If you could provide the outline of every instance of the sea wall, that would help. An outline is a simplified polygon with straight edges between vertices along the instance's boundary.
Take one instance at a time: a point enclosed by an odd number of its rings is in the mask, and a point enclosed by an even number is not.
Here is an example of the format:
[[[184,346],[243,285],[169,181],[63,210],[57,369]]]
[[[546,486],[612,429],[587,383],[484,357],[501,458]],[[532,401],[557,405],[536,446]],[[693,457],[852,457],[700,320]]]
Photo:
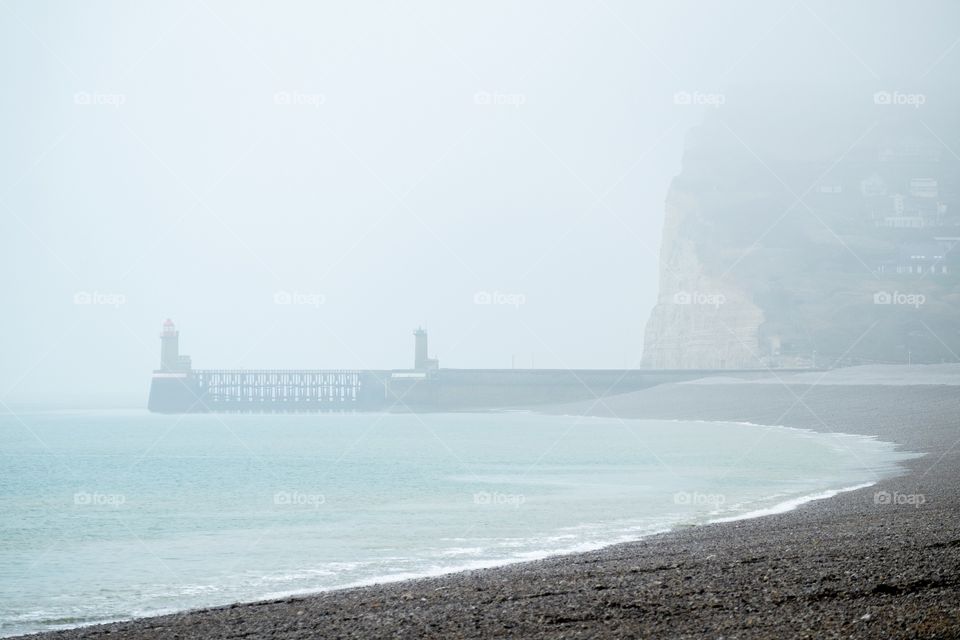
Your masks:
[[[251,380],[263,379],[265,386],[253,391],[248,382],[220,390],[217,396],[209,394],[202,383],[203,372],[179,375],[155,374],[150,391],[149,410],[163,413],[211,412],[428,411],[457,411],[522,408],[551,403],[590,400],[602,403],[604,398],[666,383],[688,381],[724,372],[716,370],[652,370],[442,369],[428,372],[404,371],[355,371],[359,385],[353,393],[324,398],[311,389],[277,388],[276,377],[283,372],[245,371]],[[763,375],[763,371],[755,371],[753,375]]]

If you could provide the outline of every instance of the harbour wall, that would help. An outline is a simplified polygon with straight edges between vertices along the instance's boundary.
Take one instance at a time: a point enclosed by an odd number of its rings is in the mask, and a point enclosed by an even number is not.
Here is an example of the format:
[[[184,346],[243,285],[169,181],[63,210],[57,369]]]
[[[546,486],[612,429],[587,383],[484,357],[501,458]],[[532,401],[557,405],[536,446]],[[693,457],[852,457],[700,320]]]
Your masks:
[[[725,370],[650,370],[474,369],[436,369],[429,371],[401,370],[358,370],[354,371],[294,370],[197,370],[175,374],[156,372],[152,381],[148,406],[151,411],[164,413],[221,412],[426,411],[458,411],[518,408],[561,402],[597,399],[665,383],[682,382],[715,375],[770,375],[764,370],[735,371]]]

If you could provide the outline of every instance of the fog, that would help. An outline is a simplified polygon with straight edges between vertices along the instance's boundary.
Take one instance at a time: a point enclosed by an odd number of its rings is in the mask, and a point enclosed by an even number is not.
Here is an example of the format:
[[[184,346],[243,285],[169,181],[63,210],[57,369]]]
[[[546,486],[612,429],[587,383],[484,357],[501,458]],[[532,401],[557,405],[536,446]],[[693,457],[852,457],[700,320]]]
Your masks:
[[[6,0],[0,4],[0,132],[0,249],[4,272],[0,396],[5,402],[109,395],[142,405],[159,358],[159,326],[169,316],[181,330],[181,348],[199,368],[405,368],[413,363],[413,329],[424,326],[441,367],[631,368],[641,363],[644,325],[656,300],[665,196],[680,169],[686,134],[721,100],[726,103],[788,95],[819,95],[804,107],[812,120],[847,98],[852,87],[944,94],[956,91],[960,9],[952,2],[615,2],[352,3],[262,2],[69,3]]]

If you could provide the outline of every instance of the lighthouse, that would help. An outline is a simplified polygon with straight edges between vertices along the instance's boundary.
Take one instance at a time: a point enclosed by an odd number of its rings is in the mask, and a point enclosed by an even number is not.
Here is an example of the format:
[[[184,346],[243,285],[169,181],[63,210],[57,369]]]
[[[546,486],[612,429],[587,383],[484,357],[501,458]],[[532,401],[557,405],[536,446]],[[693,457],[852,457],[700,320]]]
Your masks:
[[[203,402],[203,394],[192,368],[191,357],[179,354],[179,332],[171,319],[166,319],[163,323],[160,335],[161,343],[160,368],[153,372],[148,402],[148,409],[153,412],[168,413],[201,412],[210,410]]]
[[[191,370],[191,361],[189,356],[181,356],[179,353],[179,333],[173,321],[168,318],[163,323],[160,337],[161,339],[161,356],[160,371],[167,372],[184,372]]]

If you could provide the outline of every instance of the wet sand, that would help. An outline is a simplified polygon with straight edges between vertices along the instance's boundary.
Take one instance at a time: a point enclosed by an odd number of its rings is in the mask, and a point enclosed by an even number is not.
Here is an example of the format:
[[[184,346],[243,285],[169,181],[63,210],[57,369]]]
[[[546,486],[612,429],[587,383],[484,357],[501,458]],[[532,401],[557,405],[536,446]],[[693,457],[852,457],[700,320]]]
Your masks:
[[[591,552],[496,568],[274,601],[243,604],[30,636],[43,639],[104,638],[118,639],[203,638],[478,638],[485,637],[588,638],[960,638],[960,385],[856,385],[847,380],[842,384],[691,384],[667,385],[603,400],[549,408],[552,412],[643,418],[730,420],[872,435],[928,455],[905,463],[908,473],[868,488],[805,504],[791,512],[754,519],[689,528]]]

